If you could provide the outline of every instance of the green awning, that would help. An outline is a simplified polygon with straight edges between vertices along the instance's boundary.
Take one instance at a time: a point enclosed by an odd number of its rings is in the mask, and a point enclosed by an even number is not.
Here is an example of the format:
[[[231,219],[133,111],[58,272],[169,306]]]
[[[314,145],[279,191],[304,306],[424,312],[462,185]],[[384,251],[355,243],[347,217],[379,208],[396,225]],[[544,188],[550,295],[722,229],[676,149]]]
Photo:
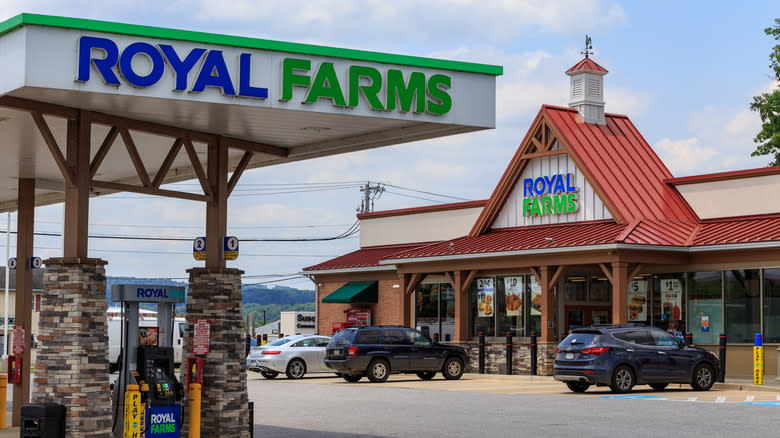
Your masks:
[[[362,281],[360,282],[349,282],[322,299],[322,303],[377,303],[378,299],[378,281]]]

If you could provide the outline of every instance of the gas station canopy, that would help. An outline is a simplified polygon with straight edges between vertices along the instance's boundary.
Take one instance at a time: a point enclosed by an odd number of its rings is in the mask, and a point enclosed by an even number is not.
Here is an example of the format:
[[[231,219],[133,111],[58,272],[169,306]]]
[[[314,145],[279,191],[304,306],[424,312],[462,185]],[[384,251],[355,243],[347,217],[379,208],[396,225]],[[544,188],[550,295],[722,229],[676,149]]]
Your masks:
[[[500,66],[469,63],[107,22],[29,14],[21,14],[0,24],[0,211],[16,211],[18,179],[35,179],[35,205],[63,202],[65,187],[76,184],[68,163],[69,124],[89,120],[90,196],[127,191],[207,201],[209,194],[204,169],[207,164],[207,145],[219,143],[227,146],[228,171],[236,173],[252,168],[485,129],[495,128],[495,76],[503,74]],[[165,184],[196,178],[202,180],[204,195],[161,189]]]

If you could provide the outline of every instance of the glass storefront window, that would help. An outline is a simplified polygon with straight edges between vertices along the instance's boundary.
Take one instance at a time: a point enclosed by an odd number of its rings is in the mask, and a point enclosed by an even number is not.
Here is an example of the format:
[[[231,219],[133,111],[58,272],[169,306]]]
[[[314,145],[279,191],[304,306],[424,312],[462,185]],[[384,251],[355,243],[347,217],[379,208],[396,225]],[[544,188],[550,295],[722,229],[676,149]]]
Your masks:
[[[453,288],[447,283],[433,283],[431,284],[422,284],[416,289],[415,296],[415,327],[428,337],[433,339],[435,334],[439,334],[439,340],[446,342],[450,341],[454,338],[455,330],[455,294]]]
[[[514,276],[512,277],[505,277],[502,279],[503,283],[503,298],[499,297],[498,303],[499,307],[498,309],[499,315],[502,315],[503,324],[498,333],[505,333],[510,332],[515,336],[523,336],[523,298],[525,287],[524,276]]]
[[[471,311],[473,324],[471,324],[472,331],[471,336],[477,336],[480,334],[487,336],[496,336],[495,332],[495,288],[496,282],[494,277],[487,278],[477,278],[471,286],[475,293],[471,293]]]
[[[438,333],[439,299],[439,284],[422,284],[416,289],[415,310],[415,324],[417,329],[430,338],[433,338],[434,333]]]
[[[719,344],[719,335],[724,329],[722,318],[722,280],[720,271],[710,271],[706,272],[688,273],[688,310],[687,325],[688,329],[693,335],[693,343],[698,344]]]
[[[530,336],[531,332],[535,332],[536,334],[541,336],[541,322],[542,300],[542,291],[541,286],[537,281],[535,276],[531,275],[526,276],[527,281],[526,294],[527,300],[531,305],[527,307],[528,315],[528,326],[523,336]]]
[[[541,335],[541,288],[533,275],[514,275],[510,276],[476,278],[469,288],[469,309],[470,313],[469,328],[469,337],[477,337],[481,332],[486,336],[505,336],[507,332],[511,332],[514,336],[527,337],[533,331]]]
[[[659,274],[653,276],[653,294],[652,303],[653,325],[664,329],[681,339],[684,337],[686,312],[685,314],[684,297],[685,287],[684,274]]]
[[[649,324],[650,319],[650,303],[648,298],[649,286],[649,278],[634,278],[629,284],[627,289],[628,313],[628,322]]]
[[[780,268],[764,269],[764,300],[763,304],[764,308],[764,343],[773,343],[780,342]]]
[[[760,332],[760,270],[726,270],[724,274],[724,302],[725,326],[729,342],[750,343],[754,342],[754,334]]]
[[[448,284],[440,284],[440,302],[439,325],[440,341],[449,342],[453,340],[455,336],[455,293],[453,288]]]

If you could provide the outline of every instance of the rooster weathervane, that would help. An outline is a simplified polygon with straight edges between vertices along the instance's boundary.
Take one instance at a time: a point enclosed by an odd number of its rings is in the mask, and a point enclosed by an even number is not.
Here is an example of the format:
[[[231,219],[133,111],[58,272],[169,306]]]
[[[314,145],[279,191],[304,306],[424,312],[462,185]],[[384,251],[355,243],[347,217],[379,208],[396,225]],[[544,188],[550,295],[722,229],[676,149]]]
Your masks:
[[[589,57],[589,54],[593,54],[591,40],[590,35],[589,37],[586,33],[585,44],[585,50],[580,53],[585,55],[585,59]]]

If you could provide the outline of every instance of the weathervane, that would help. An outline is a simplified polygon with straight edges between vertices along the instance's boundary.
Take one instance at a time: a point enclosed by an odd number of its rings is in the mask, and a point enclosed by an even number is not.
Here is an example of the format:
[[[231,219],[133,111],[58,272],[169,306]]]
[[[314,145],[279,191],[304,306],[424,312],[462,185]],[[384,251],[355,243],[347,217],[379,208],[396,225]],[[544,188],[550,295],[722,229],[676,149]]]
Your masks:
[[[585,50],[580,54],[584,54],[585,58],[589,58],[589,54],[595,53],[592,50],[591,39],[586,33],[585,44]]]

